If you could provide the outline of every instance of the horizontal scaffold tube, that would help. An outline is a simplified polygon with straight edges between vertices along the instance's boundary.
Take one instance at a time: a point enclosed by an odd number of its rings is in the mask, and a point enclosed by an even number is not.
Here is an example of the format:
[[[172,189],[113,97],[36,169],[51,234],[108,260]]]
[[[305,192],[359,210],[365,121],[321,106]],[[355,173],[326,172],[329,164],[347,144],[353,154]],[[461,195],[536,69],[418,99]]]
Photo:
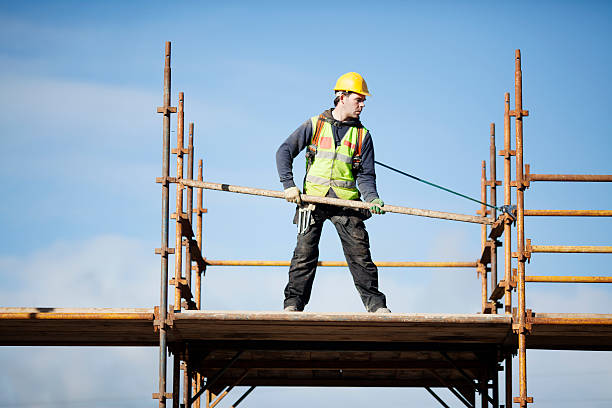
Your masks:
[[[564,174],[529,174],[527,177],[529,181],[547,181],[570,182],[612,182],[612,175],[586,175]]]
[[[452,213],[413,208],[390,205],[386,204],[383,209],[388,212],[442,219],[489,225],[495,221],[491,218]],[[284,199],[284,193],[281,191],[260,189],[248,187],[244,187],[225,184],[207,182],[185,179],[175,180],[186,186],[214,190],[245,194],[277,198]],[[323,204],[352,208],[369,209],[371,204],[360,201],[352,200],[344,200],[335,198],[311,196],[302,194],[301,200],[308,203]]]
[[[532,245],[530,250],[534,253],[612,253],[612,246],[554,246],[536,245]]]
[[[564,283],[612,283],[612,277],[588,276],[537,276],[534,275],[530,276],[526,276],[525,279],[526,282],[541,282]]]
[[[477,267],[477,262],[375,262],[376,266],[381,267],[432,267],[467,268],[473,268]],[[214,260],[206,259],[205,264],[212,266],[290,266],[290,261],[269,261],[247,260]],[[323,267],[346,267],[347,263],[344,261],[319,261],[316,265]]]
[[[525,216],[574,216],[597,217],[612,217],[612,210],[529,210],[527,209],[523,211]]]

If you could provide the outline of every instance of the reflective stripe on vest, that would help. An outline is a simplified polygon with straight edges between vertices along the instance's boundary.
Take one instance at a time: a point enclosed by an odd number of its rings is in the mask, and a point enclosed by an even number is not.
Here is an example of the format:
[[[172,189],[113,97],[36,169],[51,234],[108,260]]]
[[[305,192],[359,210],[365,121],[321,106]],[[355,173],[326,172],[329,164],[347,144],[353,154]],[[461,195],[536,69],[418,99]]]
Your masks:
[[[349,189],[356,188],[356,181],[350,181],[332,180],[312,175],[311,173],[306,176],[306,181],[311,183],[316,184],[335,187],[339,187]]]
[[[350,127],[338,146],[335,145],[331,123],[323,122],[316,142],[317,151],[313,161],[308,170],[305,180],[304,190],[306,194],[325,197],[331,187],[338,198],[350,200],[358,199],[359,195],[353,173],[353,158],[358,148],[360,133],[365,135],[366,129],[360,130],[355,127]],[[319,121],[317,116],[311,118],[313,129],[313,136]]]

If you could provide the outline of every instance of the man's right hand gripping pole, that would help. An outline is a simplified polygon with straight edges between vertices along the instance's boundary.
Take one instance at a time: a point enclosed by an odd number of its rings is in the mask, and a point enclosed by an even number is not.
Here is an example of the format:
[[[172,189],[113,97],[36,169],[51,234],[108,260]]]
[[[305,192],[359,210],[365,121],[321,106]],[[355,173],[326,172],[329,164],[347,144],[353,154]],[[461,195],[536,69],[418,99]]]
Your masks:
[[[286,200],[286,201],[294,203],[295,203],[301,206],[302,202],[300,194],[300,190],[297,187],[293,186],[295,187],[291,187],[284,190],[284,196]]]

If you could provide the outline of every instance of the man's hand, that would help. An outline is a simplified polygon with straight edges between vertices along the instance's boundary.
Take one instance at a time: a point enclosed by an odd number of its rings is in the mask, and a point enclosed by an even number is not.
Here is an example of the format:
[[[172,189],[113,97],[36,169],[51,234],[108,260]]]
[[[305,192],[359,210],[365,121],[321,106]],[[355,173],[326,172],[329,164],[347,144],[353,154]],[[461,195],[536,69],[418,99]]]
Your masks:
[[[286,200],[286,201],[294,203],[301,205],[302,203],[300,195],[300,191],[297,187],[293,186],[295,187],[291,187],[284,190],[284,196]]]
[[[385,214],[385,210],[381,207],[384,207],[384,203],[380,198],[376,198],[369,203],[373,205],[371,205],[370,210],[373,214]]]

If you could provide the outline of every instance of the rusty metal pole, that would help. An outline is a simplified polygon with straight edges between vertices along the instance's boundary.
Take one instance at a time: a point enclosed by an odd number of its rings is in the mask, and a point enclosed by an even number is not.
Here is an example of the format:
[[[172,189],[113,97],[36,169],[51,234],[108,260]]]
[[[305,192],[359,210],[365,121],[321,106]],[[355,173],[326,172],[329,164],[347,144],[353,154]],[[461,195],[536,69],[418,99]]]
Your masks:
[[[194,152],[193,139],[194,123],[189,123],[189,133],[188,152],[187,179],[193,180],[193,169],[194,165],[193,152]],[[186,212],[192,231],[193,229],[192,217],[193,207],[193,187],[187,185],[186,190]],[[189,245],[186,245],[185,270],[185,278],[190,289],[192,288],[192,281],[191,277],[192,265],[192,259]],[[191,237],[187,238],[191,240]]]
[[[511,151],[511,139],[510,108],[510,96],[507,91],[504,96],[504,150],[499,153],[504,157],[504,180],[503,184],[504,190],[504,205],[511,205],[511,183],[512,179],[511,170],[511,157],[516,153]],[[506,218],[504,222],[504,277],[505,285],[504,310],[505,314],[511,314],[512,310],[512,288],[511,284],[512,264],[512,238],[511,231],[512,223],[511,219]],[[507,352],[505,356],[504,372],[505,376],[505,408],[512,408],[512,372],[512,352]]]
[[[395,213],[413,215],[441,219],[453,220],[457,221],[491,225],[496,221],[488,217],[484,217],[413,208],[385,204],[384,210],[389,213]],[[284,195],[283,191],[260,189],[256,188],[239,186],[220,183],[203,182],[192,180],[179,179],[173,181],[194,187],[220,191],[284,199]],[[303,202],[318,204],[322,204],[352,208],[369,209],[370,204],[365,202],[354,200],[346,200],[328,197],[321,197],[302,194],[301,198]]]
[[[197,209],[190,212],[196,212],[197,223],[196,230],[196,240],[202,257],[203,257],[202,246],[202,232],[203,202],[203,189],[199,188],[197,191]],[[195,268],[196,272],[195,281],[195,300],[197,309],[201,311],[201,275],[204,271],[200,270],[200,265],[196,263]],[[194,376],[194,390],[197,394],[200,390],[202,385],[202,378],[200,373],[196,372]],[[200,158],[198,165],[198,180],[203,182],[203,164]],[[194,404],[195,408],[200,408],[202,398],[198,397]],[[193,134],[193,126],[190,126],[190,134]]]
[[[206,408],[210,408],[211,407],[211,403],[216,399],[217,395],[207,390],[205,393]]]
[[[496,188],[498,183],[496,176],[496,155],[495,132],[495,123],[491,123],[490,126],[490,203],[493,207],[497,207],[497,192]],[[490,288],[492,294],[498,284],[497,272],[497,239],[493,239],[491,250],[491,276],[490,274],[491,281]],[[497,212],[495,208],[490,209],[493,220],[497,218]],[[495,314],[497,313],[496,301],[492,308],[492,313]]]
[[[201,377],[200,373],[196,372],[194,375],[193,380],[193,388],[196,393],[200,390],[201,381]],[[202,398],[198,397],[193,404],[195,408],[200,408],[201,403],[201,399]]]
[[[191,369],[189,360],[189,356],[187,354],[184,356],[183,377],[183,406],[187,408],[191,406],[190,400],[192,394],[191,381],[192,374],[191,376]]]
[[[481,290],[482,308],[482,313],[485,313],[487,306],[488,299],[487,298],[487,270],[486,265],[479,264],[478,269],[481,276],[481,282],[482,286]],[[484,204],[487,202],[486,195],[486,161],[483,160],[481,170],[481,200]],[[481,247],[482,251],[486,250],[487,240],[487,227],[483,224],[481,227]],[[486,218],[488,212],[487,207],[483,204],[478,214]]]
[[[524,178],[523,145],[523,117],[527,115],[527,112],[523,111],[522,100],[522,83],[521,60],[520,50],[515,50],[515,109],[511,114],[515,119],[516,155],[516,175],[517,197],[517,242],[518,264],[518,324],[516,328],[518,333],[519,353],[519,376],[520,396],[513,401],[518,402],[521,408],[526,408],[528,403],[532,402],[532,398],[527,397],[526,352],[526,337],[527,333],[526,318],[525,283],[525,263],[527,259],[525,249],[524,214],[524,192],[528,184]]]
[[[180,367],[181,363],[180,354],[178,351],[175,351],[173,361],[173,385],[172,398],[173,402],[172,407],[175,408],[180,408]]]
[[[181,217],[183,213],[183,192],[184,186],[177,182],[176,197],[176,211],[175,215],[176,225],[175,267],[175,277],[174,281],[175,287],[175,299],[174,310],[180,312],[181,308],[181,294],[180,287],[182,280],[182,230]],[[177,154],[177,178],[183,178],[183,165],[184,143],[184,93],[180,91],[179,96],[178,112],[177,135],[177,147],[174,152]]]
[[[507,351],[505,358],[505,408],[512,408],[512,353]]]
[[[566,182],[612,182],[612,175],[595,175],[557,174],[528,174],[526,178],[530,181],[543,181]]]
[[[172,251],[168,248],[169,236],[169,182],[170,150],[170,114],[176,112],[176,108],[171,107],[170,93],[171,87],[171,42],[165,42],[165,51],[163,106],[157,108],[157,112],[163,114],[163,129],[162,136],[163,142],[162,165],[162,176],[160,181],[162,185],[162,205],[161,248],[157,251],[161,256],[161,272],[160,295],[159,320],[160,347],[159,352],[159,388],[156,397],[159,401],[159,407],[164,408],[166,404],[167,347],[167,333],[166,324],[168,305],[168,254]]]
[[[491,374],[490,376],[492,381],[492,388],[493,408],[499,408],[499,373],[497,360],[495,359],[492,363],[489,369]]]
[[[481,376],[478,380],[478,384],[477,384],[481,394],[481,408],[488,408],[489,402],[486,396],[488,395],[488,382],[485,375],[481,375]]]
[[[526,216],[565,216],[598,217],[612,217],[612,210],[538,210],[530,209],[532,210],[525,209],[524,214]]]
[[[398,262],[390,261],[375,261],[374,264],[378,267],[427,268],[477,268],[480,262],[406,262],[402,261]],[[247,260],[218,260],[206,259],[204,264],[212,266],[286,266],[290,266],[290,261]],[[318,261],[316,266],[325,267],[347,267],[347,261]]]
[[[196,239],[202,256],[204,258],[202,242],[202,225],[204,209],[203,208],[203,189],[198,187],[197,202],[197,208],[195,211],[197,215]],[[200,266],[196,264],[195,291],[195,296],[196,306],[198,310],[201,310],[201,276],[204,271],[200,270]],[[198,181],[203,181],[203,163],[201,158],[198,164]]]
[[[510,102],[510,97],[509,93],[505,93],[504,126],[504,150],[499,153],[504,156],[504,205],[511,205],[511,183],[512,179],[511,172],[511,157],[517,153],[511,151]],[[511,294],[512,288],[511,284],[512,264],[512,247],[511,249],[512,240],[511,229],[512,223],[511,219],[506,218],[504,224],[504,270],[505,292],[504,308],[505,314],[511,314],[512,310],[512,298]]]

